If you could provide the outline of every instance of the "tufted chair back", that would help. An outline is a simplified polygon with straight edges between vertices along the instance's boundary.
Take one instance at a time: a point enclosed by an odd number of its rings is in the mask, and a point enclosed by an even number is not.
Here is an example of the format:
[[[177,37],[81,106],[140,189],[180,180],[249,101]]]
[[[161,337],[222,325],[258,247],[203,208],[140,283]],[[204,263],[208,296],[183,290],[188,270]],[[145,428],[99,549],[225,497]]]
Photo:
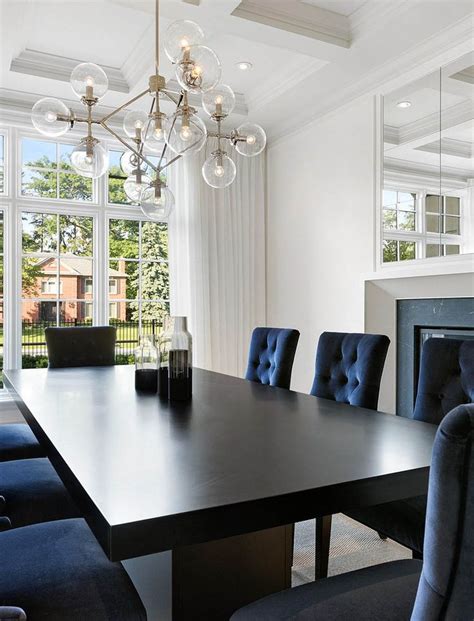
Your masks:
[[[442,619],[474,619],[474,453],[473,449],[474,433],[474,404],[459,406],[444,417],[439,427],[434,444],[430,472],[424,548],[424,562],[411,621],[438,621]]]
[[[388,337],[384,335],[328,332],[323,332],[320,337],[317,350],[315,375],[311,391],[312,395],[370,409],[377,409],[380,384],[386,356],[390,341]]]
[[[442,338],[430,338],[425,342],[422,350],[419,381],[414,413],[414,419],[435,424],[439,424],[446,414],[458,405],[474,402],[474,340],[466,340]]]
[[[46,328],[45,332],[50,368],[58,368],[115,365],[116,328],[111,326],[96,327]]]
[[[290,385],[292,368],[300,334],[298,330],[277,328],[257,327],[252,334],[249,353],[248,365],[245,378],[254,382],[288,389]]]

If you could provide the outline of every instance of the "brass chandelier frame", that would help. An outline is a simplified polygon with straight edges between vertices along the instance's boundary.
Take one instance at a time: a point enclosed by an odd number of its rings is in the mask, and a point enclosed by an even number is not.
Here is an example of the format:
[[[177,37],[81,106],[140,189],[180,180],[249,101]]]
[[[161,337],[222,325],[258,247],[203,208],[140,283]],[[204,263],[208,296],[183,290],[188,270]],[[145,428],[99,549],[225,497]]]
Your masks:
[[[99,99],[93,95],[93,86],[86,86],[86,94],[81,97],[81,101],[87,108],[87,115],[83,117],[78,116],[70,109],[70,116],[57,115],[58,120],[69,122],[71,130],[76,123],[87,123],[87,135],[85,139],[87,155],[92,155],[93,147],[98,141],[93,137],[92,130],[93,124],[101,127],[117,140],[138,158],[137,178],[139,182],[142,173],[140,163],[145,162],[156,174],[156,179],[152,184],[158,190],[164,184],[160,179],[160,174],[173,163],[182,158],[184,154],[178,154],[163,164],[168,145],[165,141],[157,166],[144,153],[144,142],[142,138],[141,129],[137,129],[135,139],[128,141],[122,137],[107,124],[109,120],[123,110],[148,95],[152,95],[152,101],[148,117],[148,124],[143,131],[143,135],[147,135],[149,124],[155,120],[161,128],[161,119],[165,116],[160,109],[160,99],[162,95],[176,106],[176,110],[181,109],[184,115],[192,115],[197,111],[188,104],[188,92],[183,89],[178,96],[173,92],[166,88],[166,78],[159,73],[159,48],[160,44],[159,33],[159,0],[155,0],[155,73],[149,77],[149,84],[147,89],[127,101],[100,119],[94,119],[92,112]],[[215,154],[226,154],[222,149],[222,140],[229,140],[234,147],[238,142],[245,142],[248,138],[234,130],[230,133],[222,133],[222,121],[228,116],[222,112],[222,105],[217,102],[215,113],[210,117],[217,123],[217,132],[206,131],[206,138],[216,138],[218,143]],[[185,65],[191,63],[190,50],[186,50],[180,63]]]

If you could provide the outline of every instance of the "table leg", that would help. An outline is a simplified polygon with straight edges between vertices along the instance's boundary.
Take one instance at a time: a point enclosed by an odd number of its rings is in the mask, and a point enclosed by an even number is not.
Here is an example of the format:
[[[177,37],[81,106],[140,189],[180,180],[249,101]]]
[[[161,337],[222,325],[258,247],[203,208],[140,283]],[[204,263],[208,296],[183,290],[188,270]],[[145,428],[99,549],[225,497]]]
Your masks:
[[[235,610],[264,596],[291,587],[292,526],[284,526],[214,541],[173,549],[172,566],[172,593],[173,621],[227,621]]]
[[[318,579],[327,577],[329,556],[332,519],[332,515],[316,517],[315,550],[315,579]]]

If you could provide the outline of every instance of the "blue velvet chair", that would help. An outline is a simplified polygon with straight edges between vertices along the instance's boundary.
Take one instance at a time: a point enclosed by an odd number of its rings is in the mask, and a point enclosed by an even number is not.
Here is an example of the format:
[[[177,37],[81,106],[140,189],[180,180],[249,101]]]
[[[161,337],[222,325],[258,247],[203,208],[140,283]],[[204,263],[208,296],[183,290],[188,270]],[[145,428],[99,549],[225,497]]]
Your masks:
[[[115,361],[115,351],[116,331],[115,327],[106,326],[98,327],[46,328],[45,335],[48,350],[49,364],[50,368],[64,367],[114,365]],[[0,426],[0,462],[18,459],[44,457],[45,453],[28,426],[21,424],[8,424]]]
[[[31,458],[0,462],[0,493],[2,500],[0,504],[0,514],[9,519],[12,527],[16,528],[36,523],[81,516],[78,510],[49,461],[45,458]],[[53,368],[62,368],[80,366],[96,366],[113,365],[115,360],[116,328],[107,326],[99,327],[47,328],[45,332],[49,359],[49,366]],[[27,432],[27,425],[17,425]]]
[[[440,338],[431,338],[426,341],[422,349],[419,381],[413,419],[435,424],[439,424],[450,410],[461,404],[474,402],[474,340],[467,340]],[[352,518],[374,529],[384,538],[388,537],[411,549],[415,558],[420,558],[423,547],[427,496],[424,495],[351,511],[346,513]]]
[[[10,423],[8,424],[0,425],[0,462],[21,459],[40,457],[44,456],[44,452],[33,433],[27,425],[23,423],[16,424]]]
[[[250,346],[248,364],[245,379],[272,386],[288,389],[290,385],[292,368],[300,333],[293,329],[258,327],[253,330]]]
[[[390,341],[388,337],[384,335],[328,332],[323,332],[320,337],[317,350],[314,381],[311,390],[311,395],[370,409],[377,409],[381,378]]]
[[[120,563],[113,563],[109,561],[83,519],[69,519],[30,526],[0,533],[0,555],[2,559],[0,575],[0,620],[41,621],[146,621],[147,617],[144,607],[128,575]]]
[[[351,333],[323,332],[319,339],[316,356],[315,373],[311,395],[370,409],[377,409],[381,378],[390,341],[386,335]],[[316,545],[315,576],[319,578],[327,576],[332,516],[324,516],[316,518]]]
[[[449,621],[472,621],[474,615],[474,404],[460,406],[447,415],[440,425],[434,445],[429,484],[424,560],[404,560],[386,563],[321,580],[269,596],[239,610],[231,617],[231,621],[342,621],[348,619],[370,621]]]

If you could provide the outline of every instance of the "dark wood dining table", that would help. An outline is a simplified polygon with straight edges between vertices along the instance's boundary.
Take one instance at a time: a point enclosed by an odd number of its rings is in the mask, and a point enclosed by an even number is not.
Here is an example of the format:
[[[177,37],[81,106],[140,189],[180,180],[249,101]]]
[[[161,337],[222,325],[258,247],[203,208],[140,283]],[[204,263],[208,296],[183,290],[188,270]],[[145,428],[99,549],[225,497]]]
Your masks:
[[[4,382],[109,559],[124,562],[144,601],[149,603],[149,620],[159,619],[220,621],[228,618],[235,609],[262,596],[291,586],[292,523],[353,508],[414,496],[426,492],[435,427],[428,424],[268,386],[217,373],[194,368],[192,400],[185,403],[163,401],[156,395],[138,394],[134,388],[134,370],[130,367],[5,370]]]

